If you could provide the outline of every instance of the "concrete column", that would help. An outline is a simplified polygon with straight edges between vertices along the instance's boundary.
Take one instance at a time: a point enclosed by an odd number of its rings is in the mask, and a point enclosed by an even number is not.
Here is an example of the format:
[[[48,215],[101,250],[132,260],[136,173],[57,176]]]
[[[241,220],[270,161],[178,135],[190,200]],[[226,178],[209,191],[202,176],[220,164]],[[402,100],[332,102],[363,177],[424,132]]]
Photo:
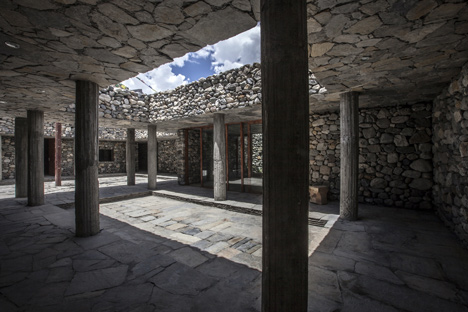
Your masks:
[[[15,197],[17,198],[28,197],[28,125],[27,118],[16,117],[15,120]]]
[[[75,189],[75,210],[76,236],[83,237],[95,235],[100,232],[99,214],[98,152],[99,150],[98,139],[98,91],[99,87],[96,83],[88,81],[76,81],[76,99],[75,128]]]
[[[61,171],[62,151],[62,143],[61,139],[62,131],[62,127],[61,123],[55,123],[55,185],[57,186],[61,186]]]
[[[226,200],[226,138],[225,133],[224,114],[216,113],[214,116],[214,126],[213,130],[214,144],[213,160],[214,164],[214,201],[221,201]]]
[[[38,206],[44,204],[44,112],[28,110],[27,113],[28,135],[28,206]]]
[[[148,157],[147,155],[148,163],[148,189],[155,190],[157,185],[157,163],[158,159],[157,148],[157,125],[148,125],[148,151],[147,149]]]
[[[340,124],[341,142],[340,155],[341,160],[340,165],[340,217],[347,220],[356,220],[358,216],[358,183],[359,131],[358,92],[348,92],[341,95],[340,108]]]
[[[3,173],[2,169],[3,167],[2,150],[2,138],[0,134],[0,181],[2,181],[3,177]]]
[[[261,0],[261,59],[262,83],[263,153],[264,157],[263,170],[263,247],[262,292],[262,311],[307,311],[308,287],[308,218],[309,132],[308,67],[307,23],[306,0],[285,1],[281,0]]]
[[[135,139],[135,129],[133,128],[129,128],[127,129],[126,152],[126,163],[127,181],[127,185],[135,185],[135,172],[136,162]]]

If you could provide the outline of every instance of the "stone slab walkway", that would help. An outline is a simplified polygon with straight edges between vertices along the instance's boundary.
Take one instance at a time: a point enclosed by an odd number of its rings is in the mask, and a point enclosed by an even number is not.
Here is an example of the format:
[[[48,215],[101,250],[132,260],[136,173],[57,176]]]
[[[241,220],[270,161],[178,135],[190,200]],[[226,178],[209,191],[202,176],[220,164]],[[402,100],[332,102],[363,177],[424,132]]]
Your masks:
[[[38,207],[26,207],[23,200],[13,199],[7,185],[0,187],[0,311],[259,311],[261,294],[261,217],[157,196],[148,196],[101,204],[101,234],[88,238],[74,238],[74,208],[63,209],[51,204],[65,202],[70,190],[46,193],[46,205]],[[468,252],[448,229],[431,213],[363,205],[359,207],[361,219],[355,222],[333,221],[326,227],[309,226],[309,311],[468,311]],[[124,178],[113,178],[102,188],[101,196],[130,196]],[[311,213],[316,216],[333,219],[337,212],[337,205],[311,206]],[[144,182],[137,180],[137,186],[133,187],[137,193],[145,189]],[[56,194],[56,198],[48,198],[49,194]]]

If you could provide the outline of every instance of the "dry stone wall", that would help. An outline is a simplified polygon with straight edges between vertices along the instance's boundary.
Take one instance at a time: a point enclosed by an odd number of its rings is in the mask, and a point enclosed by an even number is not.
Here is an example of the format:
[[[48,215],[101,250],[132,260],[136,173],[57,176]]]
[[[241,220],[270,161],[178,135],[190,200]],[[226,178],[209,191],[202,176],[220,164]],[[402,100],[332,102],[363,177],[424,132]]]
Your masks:
[[[416,209],[431,209],[432,195],[432,179],[431,104],[418,104],[406,107],[374,109],[361,109],[359,119],[360,138],[359,143],[359,202]],[[339,115],[334,112],[324,114],[312,114],[310,120],[310,185],[323,184],[329,185],[330,189],[329,197],[336,200],[339,196],[340,170],[340,136]]]
[[[1,135],[1,158],[2,165],[1,170],[2,179],[14,179],[15,171],[15,144],[13,136],[7,136]]]
[[[100,141],[99,146],[100,149],[104,149],[113,150],[113,155],[114,157],[112,161],[100,161],[99,164],[98,170],[100,174],[105,173],[126,173],[126,152],[125,147],[126,149],[126,143],[122,142]]]
[[[433,190],[434,202],[437,212],[447,225],[451,227],[464,242],[468,245],[468,64],[465,64],[459,76],[451,82],[450,86],[444,90],[442,94],[434,100],[433,111],[433,123],[434,131],[433,135],[434,153],[434,186]]]
[[[99,138],[106,140],[126,140],[126,129],[118,128],[109,128],[99,127]],[[14,135],[14,118],[8,117],[0,117],[0,134],[5,135]],[[55,122],[44,122],[44,136],[52,138],[55,137]],[[74,126],[70,124],[62,124],[62,138],[74,138]],[[136,129],[135,133],[136,139],[143,140],[147,139],[147,130]],[[158,136],[164,136],[164,133],[158,133]]]
[[[260,64],[255,63],[204,78],[190,84],[180,86],[172,90],[148,95],[111,86],[100,91],[99,102],[99,118],[127,120],[138,122],[152,122],[172,120],[238,108],[261,105],[261,79]],[[325,88],[320,86],[311,72],[309,72],[310,94],[317,94],[325,92]],[[75,112],[75,103],[67,107],[68,112]]]
[[[158,141],[158,173],[177,173],[177,164],[175,154],[176,156],[176,140],[165,140],[163,141]]]
[[[63,139],[62,142],[62,164],[61,162],[62,170],[62,175],[65,176],[73,176],[74,174],[74,140],[72,139]]]

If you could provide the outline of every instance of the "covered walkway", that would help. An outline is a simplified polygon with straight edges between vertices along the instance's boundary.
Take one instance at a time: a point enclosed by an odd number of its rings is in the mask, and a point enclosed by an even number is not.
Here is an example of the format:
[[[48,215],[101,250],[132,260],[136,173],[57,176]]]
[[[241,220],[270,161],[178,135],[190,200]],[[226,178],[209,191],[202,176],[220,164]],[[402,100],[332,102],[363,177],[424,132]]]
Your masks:
[[[179,186],[171,176],[160,180],[155,196],[145,195],[147,178],[137,175],[136,186],[127,187],[125,177],[101,177],[101,232],[94,237],[78,238],[74,236],[74,214],[72,202],[67,199],[73,186],[71,181],[58,188],[52,187],[53,182],[46,182],[45,206],[26,207],[24,199],[14,199],[14,186],[0,185],[0,311],[259,311],[261,297],[261,217],[250,212],[261,209],[261,196],[252,194],[229,192],[227,204],[240,210],[213,207],[211,190],[187,186]],[[309,225],[309,311],[468,311],[468,267],[468,252],[433,213],[362,205],[359,220],[354,222],[337,220],[339,206],[333,204],[326,206],[310,205],[309,217],[327,221],[321,226]]]

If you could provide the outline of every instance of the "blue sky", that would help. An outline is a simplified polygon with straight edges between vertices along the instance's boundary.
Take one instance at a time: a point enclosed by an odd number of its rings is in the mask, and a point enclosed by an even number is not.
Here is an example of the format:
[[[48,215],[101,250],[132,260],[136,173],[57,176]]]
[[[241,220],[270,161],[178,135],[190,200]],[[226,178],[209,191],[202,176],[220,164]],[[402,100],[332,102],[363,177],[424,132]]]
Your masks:
[[[190,53],[182,57],[174,59],[172,63],[165,64],[153,70],[146,73],[140,74],[136,76],[157,91],[171,90],[180,85],[187,84],[202,78],[234,68],[240,67],[246,64],[251,64],[255,62],[260,62],[260,25],[257,26],[247,31],[229,39],[221,41],[216,44],[207,46],[199,51]],[[131,78],[122,82],[122,83],[131,89],[142,89],[145,94],[154,93],[154,91],[136,78]]]

